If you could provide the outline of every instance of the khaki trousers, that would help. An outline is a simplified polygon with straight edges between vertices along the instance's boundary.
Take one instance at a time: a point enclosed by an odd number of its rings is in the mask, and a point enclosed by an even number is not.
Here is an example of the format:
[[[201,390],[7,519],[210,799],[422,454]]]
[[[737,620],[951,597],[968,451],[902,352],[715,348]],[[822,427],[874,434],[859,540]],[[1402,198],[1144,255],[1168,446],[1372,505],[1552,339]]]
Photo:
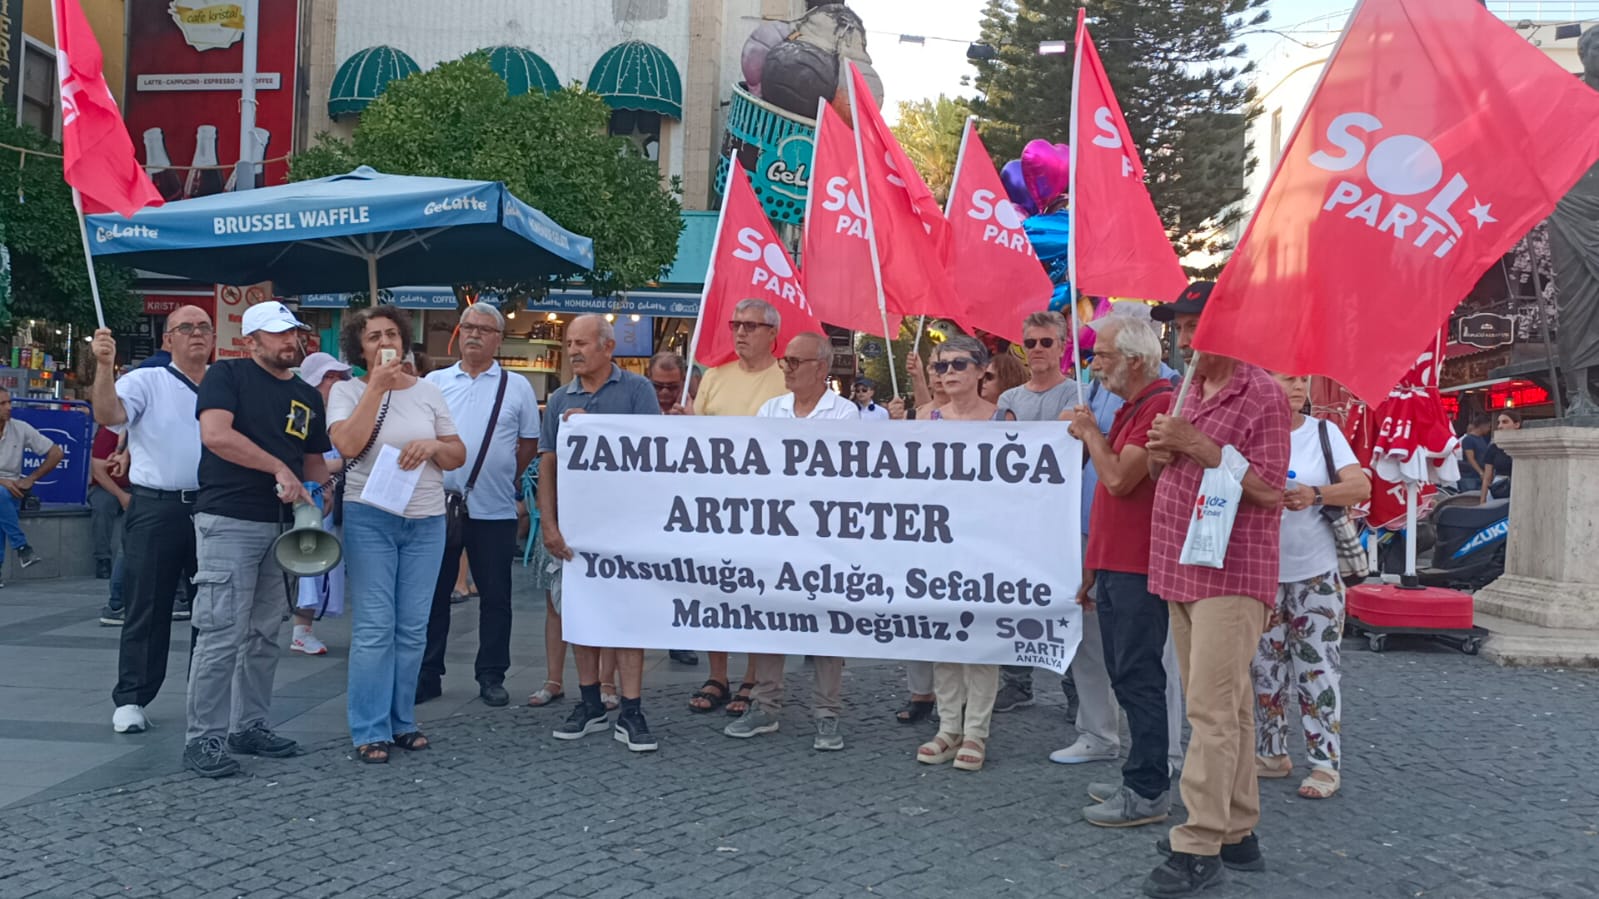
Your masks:
[[[934,665],[934,687],[940,721],[940,733],[961,734],[968,739],[987,740],[999,682],[999,666],[939,662]]]
[[[1181,781],[1181,796],[1189,814],[1186,822],[1170,830],[1171,847],[1176,851],[1205,856],[1218,855],[1221,845],[1236,843],[1249,834],[1258,823],[1260,807],[1255,770],[1254,693],[1250,667],[1271,610],[1262,602],[1246,596],[1220,596],[1192,602],[1170,602],[1171,625],[1179,661],[1191,733]]]
[[[842,709],[841,698],[841,684],[844,662],[842,658],[812,656],[815,681],[813,689],[812,710],[815,717],[838,717]],[[755,671],[756,684],[750,698],[775,713],[781,710],[785,695],[785,672],[786,656],[775,654],[753,654],[749,655]]]

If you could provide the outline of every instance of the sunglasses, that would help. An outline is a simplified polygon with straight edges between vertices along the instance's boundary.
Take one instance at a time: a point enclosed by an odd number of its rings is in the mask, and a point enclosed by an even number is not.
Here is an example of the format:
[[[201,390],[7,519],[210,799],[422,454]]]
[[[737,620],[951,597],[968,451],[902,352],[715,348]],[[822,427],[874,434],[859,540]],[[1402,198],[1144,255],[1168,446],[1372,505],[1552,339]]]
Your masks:
[[[807,363],[814,362],[818,362],[821,360],[814,358],[804,358],[782,357],[777,360],[779,365],[785,370],[790,371],[796,370],[801,366]]]
[[[168,329],[167,333],[172,333],[174,332],[189,336],[196,334],[203,336],[211,335],[215,332],[213,326],[207,323],[183,323]]]
[[[969,358],[960,358],[947,361],[938,361],[933,363],[933,368],[936,373],[941,375],[947,373],[952,369],[956,372],[965,372],[968,368],[976,365],[976,360]]]
[[[652,381],[652,385],[657,393],[681,391],[682,386],[681,382],[675,383],[671,383]]]
[[[1056,338],[1028,338],[1023,341],[1024,348],[1028,349],[1032,349],[1038,346],[1045,348],[1052,348],[1056,342]]]
[[[728,325],[731,330],[742,333],[754,331],[761,328],[771,328],[775,326],[762,322],[729,321]]]

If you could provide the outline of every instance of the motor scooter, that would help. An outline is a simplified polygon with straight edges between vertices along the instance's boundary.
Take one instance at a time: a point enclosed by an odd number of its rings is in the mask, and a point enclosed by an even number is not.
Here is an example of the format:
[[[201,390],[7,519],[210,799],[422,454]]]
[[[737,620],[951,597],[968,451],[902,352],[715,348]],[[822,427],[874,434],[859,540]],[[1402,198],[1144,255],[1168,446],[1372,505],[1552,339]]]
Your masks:
[[[1481,589],[1504,573],[1505,547],[1509,529],[1510,483],[1508,478],[1497,478],[1490,489],[1490,499],[1484,504],[1477,492],[1461,493],[1442,488],[1428,515],[1417,524],[1417,577],[1421,585],[1471,592]],[[1404,530],[1364,534],[1366,540],[1378,540],[1378,572],[1396,580],[1404,571]]]

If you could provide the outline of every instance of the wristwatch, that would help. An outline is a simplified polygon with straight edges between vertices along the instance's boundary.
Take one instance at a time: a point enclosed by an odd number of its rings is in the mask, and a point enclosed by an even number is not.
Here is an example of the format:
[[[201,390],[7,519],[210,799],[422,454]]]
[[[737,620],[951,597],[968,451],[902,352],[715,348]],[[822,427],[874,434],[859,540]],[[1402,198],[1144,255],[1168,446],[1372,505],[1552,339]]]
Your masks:
[[[1311,505],[1319,507],[1323,505],[1324,501],[1322,493],[1319,487],[1312,487],[1314,498]]]

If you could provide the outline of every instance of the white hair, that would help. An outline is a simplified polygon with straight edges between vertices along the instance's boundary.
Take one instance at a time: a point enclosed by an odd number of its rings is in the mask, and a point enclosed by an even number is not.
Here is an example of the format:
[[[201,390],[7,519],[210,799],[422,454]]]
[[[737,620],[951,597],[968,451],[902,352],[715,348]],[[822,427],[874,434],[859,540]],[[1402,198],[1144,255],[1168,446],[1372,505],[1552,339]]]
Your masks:
[[[614,326],[603,315],[590,313],[578,316],[573,319],[572,325],[584,320],[592,320],[597,323],[599,340],[603,343],[615,344]]]
[[[1136,360],[1142,363],[1142,370],[1146,375],[1158,375],[1162,354],[1160,342],[1153,328],[1149,323],[1130,317],[1108,317],[1090,323],[1100,341],[1108,339],[1115,350],[1130,360]]]
[[[463,321],[467,315],[474,314],[490,318],[495,324],[498,330],[504,331],[505,325],[505,319],[500,310],[490,303],[476,302],[466,307],[460,317]]]
[[[769,303],[763,300],[754,298],[745,298],[736,304],[734,310],[735,315],[753,310],[758,311],[762,316],[764,323],[774,328],[779,328],[781,324],[781,316],[779,311]]]

